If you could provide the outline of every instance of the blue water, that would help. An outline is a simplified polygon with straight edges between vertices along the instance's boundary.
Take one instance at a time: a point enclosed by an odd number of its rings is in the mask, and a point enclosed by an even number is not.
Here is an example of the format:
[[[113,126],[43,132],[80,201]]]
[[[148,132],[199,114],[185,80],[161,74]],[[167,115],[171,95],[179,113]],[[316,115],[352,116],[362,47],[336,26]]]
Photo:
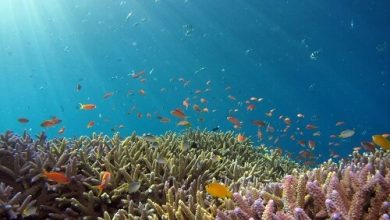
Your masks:
[[[105,1],[79,0],[55,1],[23,0],[1,0],[0,5],[0,101],[0,131],[12,130],[18,133],[27,130],[33,134],[44,131],[51,137],[71,137],[100,132],[110,135],[117,130],[123,137],[135,131],[139,134],[147,133],[162,134],[169,130],[181,132],[186,128],[175,125],[179,120],[170,114],[171,110],[180,107],[184,111],[193,127],[210,130],[219,125],[221,131],[234,130],[252,138],[256,146],[262,143],[295,153],[305,149],[289,139],[299,126],[304,132],[303,136],[297,135],[297,140],[315,140],[317,144],[314,153],[318,160],[327,160],[330,148],[344,157],[363,140],[369,140],[372,134],[390,133],[390,111],[389,74],[390,54],[389,1],[315,1],[233,0],[227,1],[185,0]],[[256,136],[257,128],[250,122],[255,119],[263,120],[272,125],[277,131],[268,135],[263,127],[264,140],[260,143]],[[209,113],[196,113],[191,107],[187,110],[181,105],[186,96],[190,98],[190,103],[209,108]],[[330,139],[328,135],[337,134],[346,129],[355,129],[356,135],[346,139]],[[63,121],[54,128],[43,128],[39,124],[53,116],[57,117]],[[247,111],[245,102],[252,96],[265,99],[256,103],[255,111]],[[303,127],[309,122],[318,126],[322,136],[315,137]],[[277,118],[281,115],[291,117],[292,123],[290,130],[284,134],[284,123]],[[243,122],[241,129],[234,129],[232,124],[225,118],[230,115]],[[92,103],[97,105],[97,109],[90,111],[79,110],[79,103]],[[142,83],[139,78],[135,80],[129,75],[143,70],[146,81]],[[171,123],[161,123],[155,118],[159,115],[171,118]],[[266,117],[264,113],[275,107],[273,118]],[[16,120],[22,117],[29,118],[29,123],[21,124]],[[103,95],[108,92],[115,92],[112,97],[103,100]],[[86,125],[91,120],[96,122],[94,127],[87,129]],[[305,114],[305,118],[297,122],[297,113]],[[336,121],[345,121],[345,126],[335,127]],[[61,136],[57,132],[62,126],[67,130]],[[338,142],[340,146],[329,146],[329,142]],[[146,96],[139,95],[139,89],[144,89]],[[200,97],[208,100],[207,104],[200,103]],[[76,91],[77,83],[81,85],[81,91]],[[186,87],[180,77],[189,82]],[[201,94],[196,95],[195,90],[203,90]],[[228,95],[235,96],[235,101],[229,99]],[[151,119],[146,118],[147,113],[152,115]],[[274,145],[277,136],[281,140]],[[201,116],[205,122],[197,121]],[[142,112],[142,119],[136,116]]]

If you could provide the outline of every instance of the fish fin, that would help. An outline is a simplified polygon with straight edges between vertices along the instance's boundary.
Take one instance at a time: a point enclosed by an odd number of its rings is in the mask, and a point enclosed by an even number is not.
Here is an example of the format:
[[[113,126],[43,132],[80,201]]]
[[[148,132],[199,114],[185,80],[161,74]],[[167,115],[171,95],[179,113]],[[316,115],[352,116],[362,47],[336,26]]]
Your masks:
[[[83,109],[83,104],[81,103],[79,103],[80,107],[79,109]]]

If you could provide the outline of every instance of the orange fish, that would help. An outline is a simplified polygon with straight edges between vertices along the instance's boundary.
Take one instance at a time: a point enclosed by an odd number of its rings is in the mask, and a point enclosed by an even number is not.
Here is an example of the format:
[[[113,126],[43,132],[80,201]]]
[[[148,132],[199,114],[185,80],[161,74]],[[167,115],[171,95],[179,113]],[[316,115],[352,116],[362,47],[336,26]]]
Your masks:
[[[309,140],[308,143],[308,147],[312,149],[314,149],[316,145],[315,141],[311,140]]]
[[[94,126],[95,124],[95,122],[93,121],[89,121],[87,125],[87,127],[88,129]]]
[[[291,123],[291,119],[287,117],[285,119],[284,117],[284,122],[286,125],[290,125]]]
[[[81,111],[82,110],[92,110],[96,108],[96,105],[94,104],[85,104],[79,103]]]
[[[311,157],[311,153],[305,150],[301,150],[299,153],[301,157],[302,156],[303,158],[307,158]]]
[[[43,121],[40,125],[42,127],[52,127],[56,125],[51,121],[53,120],[47,120]]]
[[[247,111],[253,111],[255,109],[255,105],[253,104],[249,104],[247,107]]]
[[[106,171],[104,171],[101,178],[101,184],[100,184],[95,187],[99,190],[99,194],[101,194],[104,189],[106,188],[109,183],[111,179],[111,173]]]
[[[228,197],[228,198],[232,197],[232,193],[225,185],[218,183],[211,183],[205,186],[206,190],[210,195],[220,198]]]
[[[381,135],[373,135],[372,138],[373,142],[377,145],[384,149],[385,150],[390,150],[390,141],[386,138]]]
[[[306,145],[304,140],[299,140],[298,143],[301,147],[305,147]]]
[[[195,104],[193,106],[193,110],[199,112],[201,112],[202,111],[199,105]]]
[[[62,122],[63,121],[55,117],[51,118],[53,119],[49,119],[44,121],[39,125],[42,127],[52,127]]]
[[[18,120],[17,118],[18,122],[23,123],[28,123],[29,121],[29,119],[25,118],[18,118]]]
[[[263,139],[263,134],[261,130],[259,129],[258,128],[257,135],[257,136],[261,142]]]
[[[263,127],[267,124],[266,123],[260,120],[253,120],[252,123],[257,126],[262,127]]]
[[[307,124],[305,128],[308,130],[313,130],[319,128],[313,124]]]
[[[269,124],[268,124],[266,128],[266,132],[269,133],[274,133],[275,132],[275,128]]]
[[[238,119],[231,116],[229,116],[228,115],[227,120],[233,124],[234,124],[234,126],[238,128],[241,127],[241,123]]]
[[[178,108],[175,109],[170,112],[170,113],[175,116],[181,119],[185,119],[186,117],[186,116],[183,112],[183,111]]]
[[[48,172],[45,170],[43,170],[42,176],[43,176],[49,180],[52,181],[56,182],[60,184],[69,184],[70,182],[70,178],[69,178],[64,174],[66,173],[60,172]]]
[[[375,149],[375,144],[373,142],[363,141],[360,143],[361,145],[364,149],[364,150],[373,152]]]
[[[243,135],[239,134],[237,136],[237,141],[241,143],[245,141],[246,139],[247,138]]]
[[[57,133],[59,134],[63,134],[65,130],[65,127],[63,127],[59,129]]]

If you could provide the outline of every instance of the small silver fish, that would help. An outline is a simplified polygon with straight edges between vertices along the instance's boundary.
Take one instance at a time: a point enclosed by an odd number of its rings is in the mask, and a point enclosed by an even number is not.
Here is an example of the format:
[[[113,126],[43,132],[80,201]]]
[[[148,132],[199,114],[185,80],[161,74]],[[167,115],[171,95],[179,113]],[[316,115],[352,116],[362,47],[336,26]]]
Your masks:
[[[125,22],[129,22],[128,21],[132,15],[133,13],[131,10],[126,17],[125,20]]]
[[[141,184],[137,181],[132,181],[134,182],[129,183],[128,188],[128,192],[131,193],[137,192],[140,188]]]
[[[154,143],[152,142],[157,142],[158,140],[158,138],[153,135],[149,134],[144,134],[142,137],[145,141],[150,142]]]
[[[152,142],[151,144],[151,148],[156,149],[160,147],[158,146],[160,146],[158,142]]]
[[[166,163],[166,159],[160,156],[156,159],[157,164],[158,163],[161,164],[165,164]]]
[[[186,151],[190,149],[190,147],[191,147],[189,142],[183,139],[180,145],[180,149],[183,151]]]
[[[343,131],[337,136],[340,138],[348,138],[354,135],[355,133],[355,131],[353,130],[348,129]]]

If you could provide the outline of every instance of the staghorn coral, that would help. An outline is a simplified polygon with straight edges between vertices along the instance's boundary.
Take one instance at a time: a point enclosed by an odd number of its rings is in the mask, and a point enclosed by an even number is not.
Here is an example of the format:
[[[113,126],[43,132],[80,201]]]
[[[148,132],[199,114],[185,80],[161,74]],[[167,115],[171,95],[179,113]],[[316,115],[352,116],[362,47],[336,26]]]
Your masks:
[[[228,210],[234,208],[232,199],[215,199],[205,193],[204,186],[211,181],[220,181],[235,191],[247,186],[258,187],[265,182],[271,182],[279,180],[287,173],[300,168],[296,163],[266,148],[253,148],[249,140],[239,144],[231,133],[221,133],[190,130],[183,134],[167,133],[152,141],[134,134],[123,139],[117,134],[112,137],[94,134],[90,137],[82,137],[75,139],[56,139],[48,140],[43,132],[34,138],[25,132],[20,137],[9,131],[0,136],[0,180],[4,189],[0,211],[0,218],[4,217],[14,219],[26,216],[23,206],[36,207],[36,211],[31,214],[39,219],[47,218],[54,219],[98,219],[213,219],[217,214],[217,210]],[[42,169],[50,171],[64,172],[71,182],[65,185],[57,184],[42,177]],[[109,171],[113,177],[101,195],[95,187],[100,183],[100,175],[101,171]],[[183,143],[189,143],[189,148],[182,147]],[[256,201],[259,211],[261,206]]]

